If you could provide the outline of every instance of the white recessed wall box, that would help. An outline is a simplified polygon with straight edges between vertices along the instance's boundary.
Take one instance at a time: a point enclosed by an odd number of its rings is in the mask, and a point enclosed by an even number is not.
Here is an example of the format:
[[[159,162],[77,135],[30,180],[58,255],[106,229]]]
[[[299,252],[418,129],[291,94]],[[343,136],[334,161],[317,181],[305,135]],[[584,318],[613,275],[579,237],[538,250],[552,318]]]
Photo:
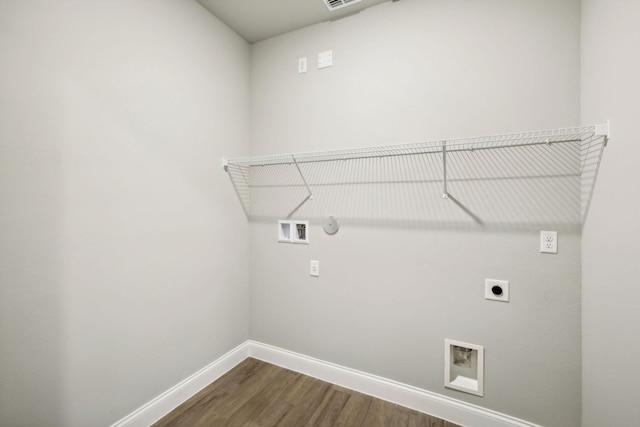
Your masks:
[[[308,244],[309,240],[309,225],[308,221],[286,220],[280,220],[278,223],[278,242],[285,243],[295,243]]]
[[[445,339],[445,352],[444,359],[445,363],[444,372],[444,386],[452,389],[480,396],[484,396],[484,347],[482,346],[449,339]]]

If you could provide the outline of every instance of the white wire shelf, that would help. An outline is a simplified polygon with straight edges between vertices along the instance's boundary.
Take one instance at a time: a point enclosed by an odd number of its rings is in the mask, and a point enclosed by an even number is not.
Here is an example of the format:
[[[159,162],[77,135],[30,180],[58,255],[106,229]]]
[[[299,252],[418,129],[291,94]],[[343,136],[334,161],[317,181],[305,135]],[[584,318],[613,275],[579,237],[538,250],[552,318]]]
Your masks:
[[[325,151],[223,159],[223,165],[230,177],[247,216],[251,219],[264,218],[282,218],[297,215],[308,218],[321,218],[330,214],[349,220],[370,222],[444,224],[472,222],[478,224],[580,225],[586,217],[602,153],[609,136],[609,122],[599,125],[533,131],[491,136]],[[453,202],[446,205],[435,206],[426,202],[432,193]]]

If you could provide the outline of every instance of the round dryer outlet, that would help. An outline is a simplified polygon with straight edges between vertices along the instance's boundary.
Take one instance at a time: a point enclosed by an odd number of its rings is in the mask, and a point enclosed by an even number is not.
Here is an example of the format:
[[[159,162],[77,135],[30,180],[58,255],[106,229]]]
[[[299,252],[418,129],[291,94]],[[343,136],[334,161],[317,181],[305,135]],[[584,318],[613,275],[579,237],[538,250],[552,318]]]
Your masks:
[[[505,302],[509,302],[509,281],[490,279],[485,279],[485,299]]]

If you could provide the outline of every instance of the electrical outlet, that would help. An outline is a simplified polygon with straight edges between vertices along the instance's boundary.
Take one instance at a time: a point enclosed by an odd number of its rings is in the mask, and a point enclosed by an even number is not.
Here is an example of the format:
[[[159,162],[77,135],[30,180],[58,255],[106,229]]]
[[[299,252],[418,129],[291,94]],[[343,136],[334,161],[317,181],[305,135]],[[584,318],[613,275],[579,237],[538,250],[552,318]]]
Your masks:
[[[319,277],[319,261],[317,260],[311,260],[310,263],[310,276]]]
[[[509,302],[509,281],[490,279],[485,279],[485,299],[505,302]]]
[[[540,231],[540,252],[543,253],[558,254],[558,233],[555,231]]]
[[[307,58],[305,57],[301,57],[298,61],[298,73],[306,73],[307,71]]]
[[[333,66],[332,65],[332,51],[331,50],[323,52],[322,52],[318,54],[318,69],[320,69]]]

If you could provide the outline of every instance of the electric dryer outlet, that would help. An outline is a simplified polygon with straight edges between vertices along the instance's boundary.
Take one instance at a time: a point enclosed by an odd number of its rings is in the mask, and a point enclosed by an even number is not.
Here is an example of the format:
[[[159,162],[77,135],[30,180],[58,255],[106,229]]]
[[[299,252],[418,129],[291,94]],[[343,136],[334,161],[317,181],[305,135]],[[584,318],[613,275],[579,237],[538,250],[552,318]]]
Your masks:
[[[485,299],[490,300],[505,302],[509,302],[509,283],[508,281],[492,279],[485,279]]]

